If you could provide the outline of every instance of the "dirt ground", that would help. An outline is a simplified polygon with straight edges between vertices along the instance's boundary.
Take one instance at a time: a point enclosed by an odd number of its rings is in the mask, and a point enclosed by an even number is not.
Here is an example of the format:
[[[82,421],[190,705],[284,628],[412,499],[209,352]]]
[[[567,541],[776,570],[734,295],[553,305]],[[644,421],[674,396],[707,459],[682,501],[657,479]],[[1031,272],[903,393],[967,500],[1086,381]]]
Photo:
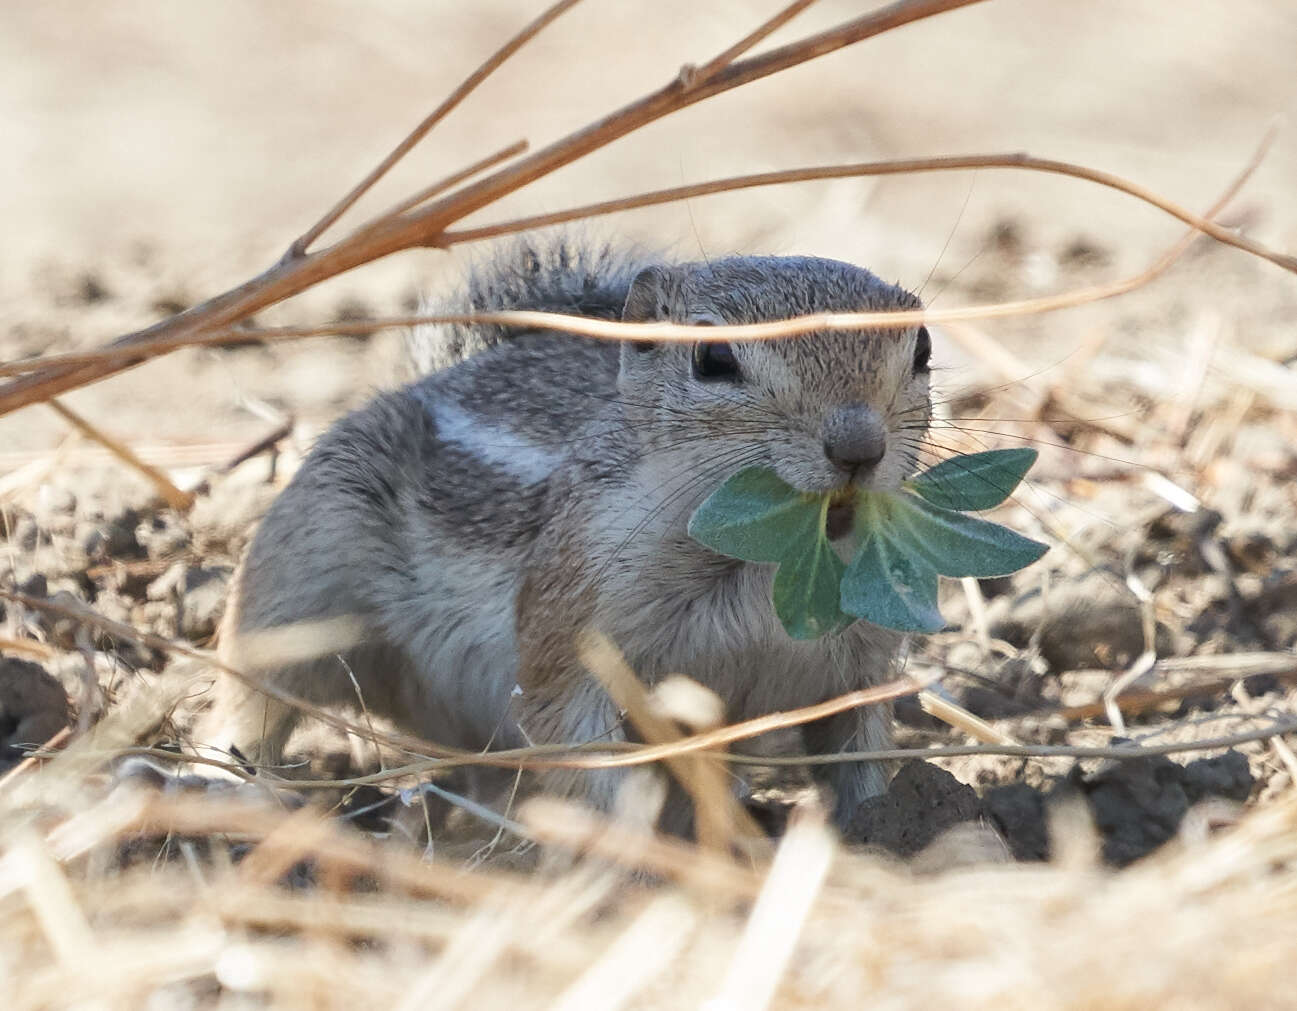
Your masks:
[[[1045,561],[1010,579],[943,588],[952,629],[914,644],[912,670],[942,673],[940,695],[984,719],[1005,741],[1040,746],[1170,745],[1245,734],[1297,715],[1297,371],[1297,276],[1200,239],[1163,279],[1124,297],[1052,314],[953,326],[935,332],[940,405],[933,453],[1029,443],[1042,451],[1029,488],[995,518],[1055,546]],[[95,5],[59,0],[0,12],[0,361],[95,346],[210,297],[261,270],[537,5],[512,1],[354,4],[333,0],[178,5],[154,0]],[[1001,0],[893,33],[670,118],[482,215],[482,220],[747,171],[874,158],[1021,150],[1117,172],[1201,212],[1226,188],[1275,118],[1297,111],[1297,9],[1263,0],[1057,4]],[[0,586],[199,646],[210,642],[239,553],[260,514],[323,426],[402,375],[401,334],[364,332],[364,319],[412,311],[422,294],[452,286],[472,253],[404,253],[323,285],[257,318],[261,324],[357,321],[358,336],[175,354],[65,397],[65,403],[199,495],[187,516],[165,506],[146,482],[40,405],[0,418]],[[1129,198],[1080,181],[1000,169],[760,189],[594,221],[590,235],[625,235],[688,257],[734,252],[815,253],[861,262],[942,308],[1031,297],[1136,274],[1181,234],[1181,224]],[[1051,812],[1083,799],[1109,863],[1124,867],[1202,822],[1226,824],[1293,791],[1297,760],[1281,735],[1127,762],[1062,756],[953,756],[902,765],[890,793],[860,815],[848,841],[955,865],[977,849],[932,850],[965,822],[1017,861],[1051,858]],[[416,151],[347,221],[379,211],[421,183],[522,136],[537,146],[721,49],[774,4],[589,3],[544,34]],[[0,606],[0,743],[45,740],[67,722],[82,725],[179,675],[162,651],[7,600]],[[1221,220],[1278,250],[1297,251],[1297,137],[1289,127]],[[898,707],[899,746],[967,745],[971,739],[907,701]],[[778,829],[798,780],[752,773],[749,806]],[[344,806],[369,831],[396,832],[396,793],[367,790]],[[824,0],[775,39],[850,17],[859,4]],[[1117,729],[1103,706],[1103,691],[1132,671]],[[194,703],[185,702],[150,743],[182,737]],[[280,429],[274,448],[241,461],[242,451]]]

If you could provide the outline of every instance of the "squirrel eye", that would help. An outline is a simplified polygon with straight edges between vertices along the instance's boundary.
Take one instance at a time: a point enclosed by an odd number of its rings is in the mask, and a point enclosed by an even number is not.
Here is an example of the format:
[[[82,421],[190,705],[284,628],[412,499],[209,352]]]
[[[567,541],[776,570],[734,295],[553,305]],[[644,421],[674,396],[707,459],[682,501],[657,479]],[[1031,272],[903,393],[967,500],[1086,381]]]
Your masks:
[[[738,382],[741,377],[739,365],[732,346],[727,342],[700,342],[693,347],[692,366],[694,376],[701,381],[721,381]]]
[[[931,340],[929,332],[926,326],[921,326],[917,332],[913,364],[914,373],[924,373],[929,371],[929,363],[931,352]]]

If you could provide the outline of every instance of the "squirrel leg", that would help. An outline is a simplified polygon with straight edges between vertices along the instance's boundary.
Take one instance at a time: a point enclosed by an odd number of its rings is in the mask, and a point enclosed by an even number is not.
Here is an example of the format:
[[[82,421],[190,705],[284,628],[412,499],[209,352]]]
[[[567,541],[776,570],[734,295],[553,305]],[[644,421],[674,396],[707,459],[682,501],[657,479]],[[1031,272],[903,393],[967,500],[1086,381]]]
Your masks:
[[[363,646],[295,663],[259,669],[241,661],[237,650],[222,648],[222,660],[251,678],[251,683],[224,672],[215,686],[214,706],[200,721],[194,735],[196,742],[205,747],[213,757],[241,757],[254,766],[272,767],[283,764],[284,750],[298,724],[311,717],[296,706],[277,700],[256,686],[272,687],[318,707],[343,706],[358,713],[364,711],[383,716],[391,715],[391,700],[376,686],[374,672],[391,665],[381,651]]]
[[[208,756],[225,760],[245,760],[252,766],[273,766],[281,764],[285,746],[298,722],[299,714],[295,709],[270,697],[231,675],[222,672],[213,688],[215,699],[212,708],[200,720],[194,732],[195,741]]]
[[[619,711],[599,681],[583,666],[578,655],[578,638],[593,622],[597,594],[582,565],[565,568],[542,566],[525,572],[516,601],[518,662],[516,687],[510,700],[510,720],[529,745],[624,741],[626,736]],[[545,792],[582,800],[607,813],[614,809],[617,794],[626,777],[626,769],[555,769],[544,772],[539,779]],[[534,550],[540,558],[585,558],[584,551],[568,542],[568,531],[584,527],[579,517],[570,526],[551,524]]]
[[[524,740],[531,744],[579,744],[589,742],[610,742],[626,740],[618,711],[600,685],[578,665],[559,674],[551,669],[551,677],[538,685],[532,680],[529,691],[525,665],[520,673],[520,693],[513,698],[513,720]],[[541,774],[542,787],[546,793],[581,800],[604,812],[612,812],[618,792],[626,777],[626,769],[552,769]],[[556,697],[553,689],[559,681],[573,687]]]
[[[891,706],[875,705],[834,715],[806,726],[804,735],[810,753],[834,753],[878,750],[891,746]],[[820,766],[817,775],[827,781],[834,793],[834,819],[840,830],[847,832],[857,810],[863,802],[886,791],[892,771],[888,763],[873,761],[857,761]]]

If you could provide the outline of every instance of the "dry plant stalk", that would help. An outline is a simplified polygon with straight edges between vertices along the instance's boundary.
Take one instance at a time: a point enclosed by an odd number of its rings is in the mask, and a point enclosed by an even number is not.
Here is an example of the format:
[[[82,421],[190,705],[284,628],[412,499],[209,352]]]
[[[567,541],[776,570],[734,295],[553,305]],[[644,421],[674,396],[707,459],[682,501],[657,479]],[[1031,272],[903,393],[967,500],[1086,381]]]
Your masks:
[[[180,512],[185,512],[194,505],[195,494],[180,489],[158,468],[144,461],[128,446],[91,423],[57,399],[52,398],[46,403],[75,429],[102,446],[128,467],[138,472],[148,480],[168,506]]]
[[[941,697],[931,690],[919,692],[917,697],[921,708],[927,714],[983,743],[1012,746],[1017,743],[1013,737],[962,707]]]
[[[823,886],[838,846],[834,833],[827,827],[823,811],[804,805],[795,810],[758,895],[713,1006],[758,1011],[769,1006],[793,956],[795,946]]]
[[[871,688],[846,694],[820,703],[721,727],[665,743],[648,745],[608,742],[568,745],[544,745],[489,752],[467,752],[396,734],[374,731],[279,690],[248,680],[266,694],[337,729],[376,740],[406,755],[434,756],[365,776],[320,780],[293,780],[285,785],[300,790],[362,786],[471,764],[535,770],[559,768],[588,770],[639,765],[710,751],[729,762],[760,765],[821,764],[845,761],[873,761],[994,754],[1028,758],[1097,758],[1122,760],[1226,748],[1297,731],[1297,717],[1270,721],[1262,728],[1195,741],[1131,747],[989,744],[887,749],[819,755],[759,757],[724,753],[724,747],[771,731],[802,725],[840,712],[884,702],[923,691],[928,682],[907,676]],[[1295,672],[1291,656],[1283,653],[1258,653],[1232,657],[1206,657],[1160,661],[1169,669],[1231,671],[1219,682],[1129,698],[1133,709],[1209,690],[1213,685],[1260,673],[1286,678]],[[202,662],[248,681],[245,674],[219,663],[213,655],[115,622],[87,609],[76,609],[0,587],[0,598],[79,621],[125,639]],[[243,765],[152,748],[119,748],[113,754],[145,754],[157,759],[216,765],[242,778],[250,778]],[[1094,714],[1090,706],[1058,711],[1072,719]],[[20,771],[16,767],[0,784],[11,785]]]
[[[973,320],[1037,314],[1069,308],[1126,294],[1152,282],[1163,274],[1185,253],[1199,233],[1221,231],[1211,220],[1224,209],[1263,160],[1276,135],[1273,127],[1264,137],[1248,163],[1201,218],[1155,196],[1150,200],[1192,224],[1190,230],[1146,268],[1129,277],[1067,292],[1018,301],[950,309],[895,312],[821,313],[782,321],[737,325],[716,325],[699,334],[698,328],[669,323],[627,323],[529,310],[508,310],[462,314],[422,314],[366,320],[369,330],[436,324],[490,324],[573,333],[598,339],[680,342],[778,339],[816,331],[907,327],[922,323],[952,325],[953,336],[963,339],[968,331],[957,325]],[[257,340],[270,342],[350,333],[355,323],[334,323],[308,327],[226,328],[151,339],[145,343],[114,346],[86,352],[71,352],[0,364],[0,377],[84,366],[101,378],[184,347],[211,346]],[[974,335],[966,340],[980,358],[985,356],[997,363],[1007,380],[1017,381],[1025,370],[1014,367],[1012,359],[984,336]],[[1018,164],[1020,156],[980,156],[959,167]],[[612,205],[592,205],[576,217],[608,212]],[[872,174],[869,166],[855,166],[852,175]],[[1055,390],[1054,398],[1066,410],[1070,402]],[[665,191],[683,199],[692,188]],[[951,159],[904,162],[908,167]],[[808,173],[835,170],[799,170],[798,176],[812,178]],[[0,414],[4,414],[3,391],[0,387]],[[1089,171],[1075,165],[1077,175]]]
[[[462,765],[483,765],[531,769],[561,768],[592,769],[638,765],[713,750],[721,754],[727,745],[775,730],[797,726],[845,711],[889,701],[923,690],[927,683],[909,676],[807,706],[705,731],[665,743],[647,746],[598,742],[587,745],[547,745],[483,752],[452,748],[400,734],[379,731],[343,718],[275,687],[267,685],[218,660],[214,655],[101,616],[87,607],[75,607],[0,587],[0,598],[63,617],[149,647],[197,661],[242,680],[272,698],[330,726],[424,760],[368,776],[344,780],[292,780],[293,789],[330,788],[340,785],[361,785]],[[218,766],[246,778],[243,763],[226,763],[196,755],[184,755],[183,760]],[[176,759],[175,753],[157,752],[157,757]]]
[[[516,162],[423,207],[377,219],[317,253],[306,252],[300,238],[278,264],[240,286],[149,328],[118,338],[114,345],[129,346],[228,326],[328,278],[399,251],[417,246],[441,246],[448,226],[549,174],[652,122],[714,96],[906,24],[974,3],[981,0],[900,0],[890,5],[758,56],[720,66],[709,64],[710,76],[698,80],[690,67],[663,87]],[[572,3],[562,0],[491,58],[336,207],[321,220],[325,227],[371,185],[434,123],[442,109],[449,110],[520,45]],[[18,379],[0,389],[0,415],[129,367],[120,363],[107,371],[59,368]],[[785,20],[782,11],[766,22]],[[301,239],[313,238],[318,226]],[[761,28],[748,37],[759,40]]]
[[[526,42],[576,2],[561,0],[487,60],[348,194],[292,245],[279,264],[240,286],[152,327],[119,338],[108,347],[113,358],[36,360],[5,367],[1,374],[30,373],[0,387],[0,415],[122,371],[152,355],[194,342],[194,338],[226,329],[253,313],[347,270],[414,246],[448,247],[453,244],[544,225],[723,191],[809,179],[1002,166],[1065,174],[1115,188],[1160,208],[1214,238],[1297,273],[1297,258],[1267,249],[1124,179],[1086,167],[1021,154],[925,159],[815,168],[741,177],[661,191],[458,233],[447,226],[648,124],[701,101],[909,23],[975,3],[981,0],[903,0],[744,61],[737,58],[809,5],[808,0],[794,0],[746,36],[701,67],[687,66],[669,84],[476,182],[424,205],[425,201],[518,151],[523,142],[487,157],[402,202],[388,212],[316,254],[307,248],[434,126]],[[1066,298],[1035,300],[950,316],[958,319],[1041,311],[1077,303]],[[491,314],[490,320],[590,332],[569,320],[537,321],[528,314]],[[660,327],[631,331],[613,325],[597,336],[650,339],[666,338]],[[800,320],[806,328],[878,326],[866,318],[826,320]],[[901,326],[941,320],[940,313],[886,320],[883,325]],[[759,334],[739,333],[737,328],[716,328],[711,339],[730,340]],[[1110,296],[1130,289],[1121,286],[1089,291],[1081,300]],[[673,332],[673,339],[698,339]]]
[[[888,1007],[1003,1008],[1005,992],[1027,1007],[1274,1006],[1291,973],[1291,947],[1283,928],[1297,913],[1297,800],[1290,796],[1252,813],[1224,834],[1200,824],[1160,856],[1119,872],[1104,871],[1074,844],[1051,864],[989,866],[920,877],[861,853],[842,851],[814,819],[799,818],[773,862],[750,870],[675,840],[644,836],[570,805],[538,800],[524,812],[538,835],[628,870],[649,870],[665,880],[653,890],[594,883],[587,863],[559,876],[525,878],[489,867],[465,872],[442,861],[422,862],[398,846],[367,844],[341,828],[302,850],[326,866],[339,860],[375,882],[366,892],[333,894],[250,882],[235,863],[217,860],[205,867],[162,859],[119,870],[103,858],[141,831],[206,833],[218,851],[222,834],[270,838],[295,820],[273,809],[179,797],[117,796],[86,808],[82,794],[55,789],[46,795],[41,828],[16,824],[25,811],[0,808],[0,899],[5,905],[0,1001],[9,1007],[145,1006],[186,997],[200,1007],[218,984],[222,1000],[266,1001],[277,1007],[436,1006],[583,1007],[608,984],[613,1006],[715,1007],[857,1006],[862,992],[885,992]],[[1229,959],[1204,959],[1211,950],[1230,951]],[[720,889],[731,902],[706,901]],[[436,989],[433,968],[448,985]]]
[[[306,232],[293,242],[283,260],[290,261],[301,258],[313,243],[425,136],[498,68],[553,21],[577,4],[581,0],[558,0],[481,64],[434,110],[422,121],[360,182]],[[393,216],[411,208],[465,179],[525,149],[526,142],[522,141],[467,168],[418,194],[408,203],[395,209],[386,216]]]
[[[665,764],[689,795],[694,809],[699,844],[705,849],[728,856],[740,845],[740,836],[755,840],[764,839],[764,834],[738,802],[730,786],[727,770],[717,758],[700,753],[690,757],[666,757]],[[614,703],[627,717],[646,742],[651,745],[669,745],[681,740],[682,736],[670,720],[658,715],[654,710],[647,692],[616,646],[603,635],[592,631],[578,644],[581,663],[597,677]]]

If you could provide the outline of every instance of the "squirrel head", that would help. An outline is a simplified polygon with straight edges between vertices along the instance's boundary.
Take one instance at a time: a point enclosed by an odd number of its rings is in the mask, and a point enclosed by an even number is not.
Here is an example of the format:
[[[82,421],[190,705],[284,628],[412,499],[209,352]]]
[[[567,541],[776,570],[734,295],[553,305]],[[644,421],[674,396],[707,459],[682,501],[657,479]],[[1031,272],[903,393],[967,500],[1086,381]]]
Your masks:
[[[648,446],[659,440],[674,447],[691,438],[711,447],[710,462],[722,464],[721,451],[732,457],[734,470],[749,466],[770,466],[786,483],[806,492],[826,492],[852,487],[894,488],[913,472],[930,417],[929,368],[930,340],[925,327],[814,333],[765,341],[696,344],[627,342],[621,350],[619,393],[628,417]],[[922,308],[917,297],[861,268],[838,261],[808,257],[739,257],[715,262],[643,268],[630,284],[622,319],[635,322],[664,321],[702,326],[776,321],[821,312],[901,311]]]

